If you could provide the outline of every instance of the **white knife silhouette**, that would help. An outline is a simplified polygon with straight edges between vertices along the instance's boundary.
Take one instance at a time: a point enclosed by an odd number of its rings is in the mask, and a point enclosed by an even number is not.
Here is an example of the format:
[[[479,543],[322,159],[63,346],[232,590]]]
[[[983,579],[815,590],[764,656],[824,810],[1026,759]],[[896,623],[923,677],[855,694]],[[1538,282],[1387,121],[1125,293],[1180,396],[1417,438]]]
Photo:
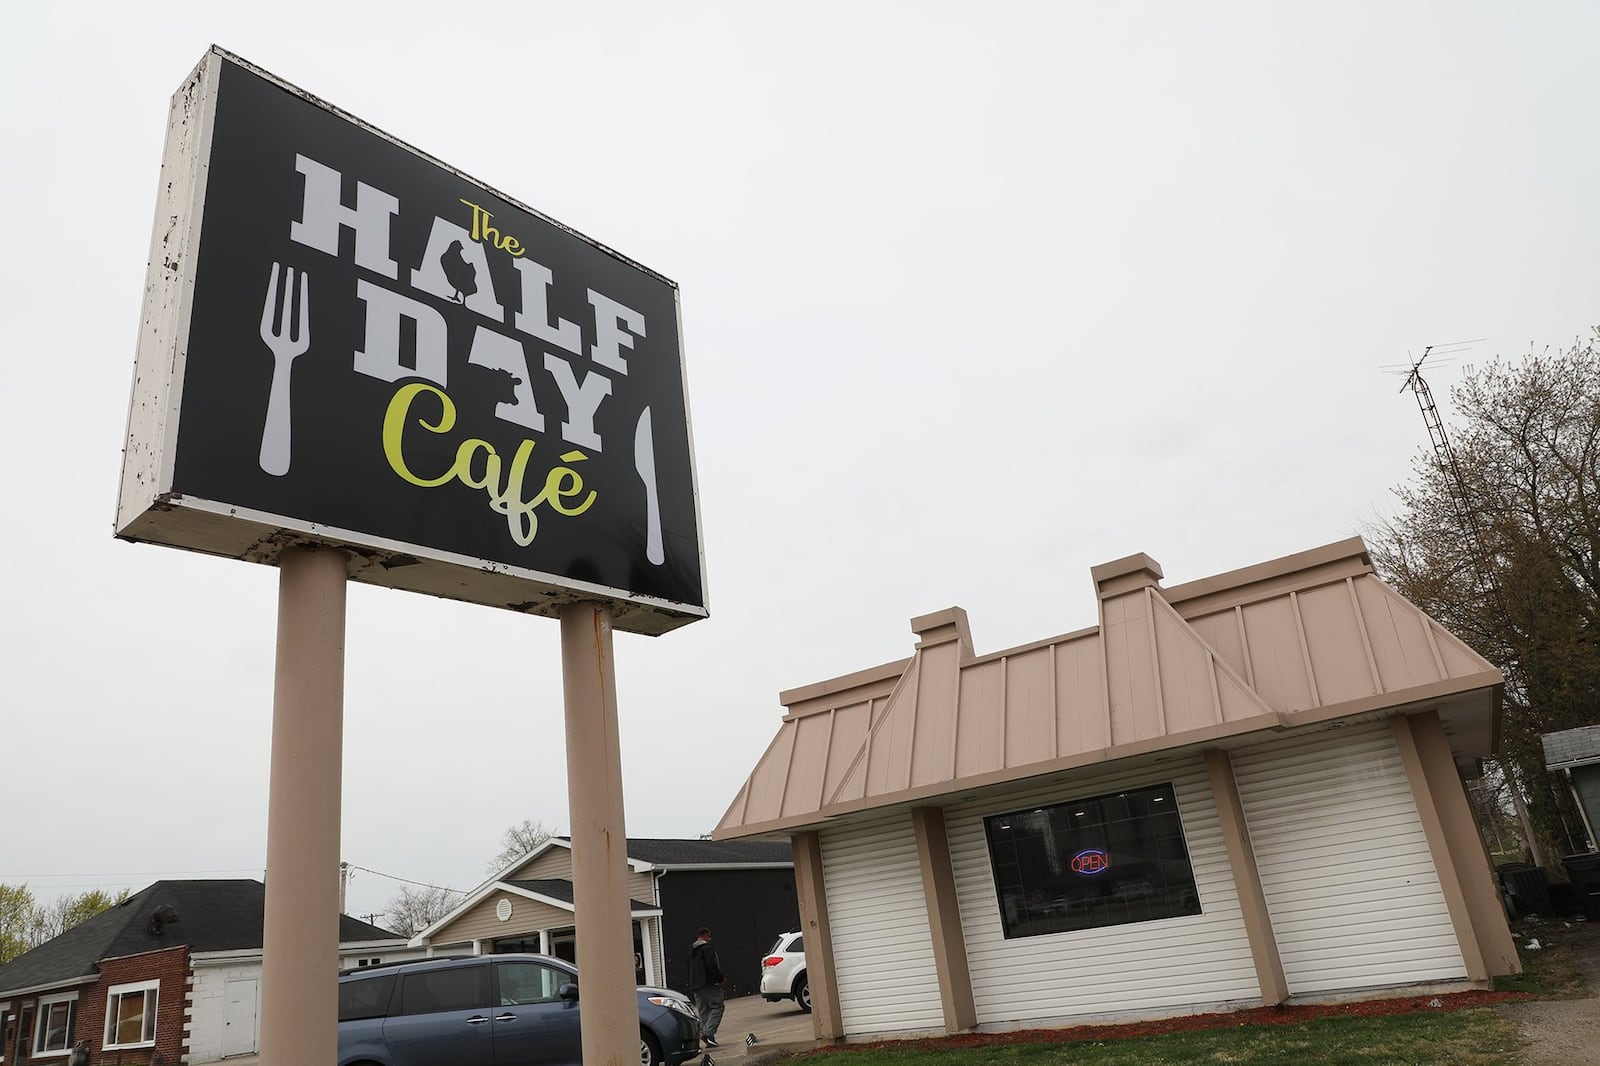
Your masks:
[[[660,522],[660,516],[650,408],[645,406],[638,420],[635,437],[635,459],[636,469],[645,489],[647,516],[647,534],[646,557],[652,565],[661,565],[665,559]]]

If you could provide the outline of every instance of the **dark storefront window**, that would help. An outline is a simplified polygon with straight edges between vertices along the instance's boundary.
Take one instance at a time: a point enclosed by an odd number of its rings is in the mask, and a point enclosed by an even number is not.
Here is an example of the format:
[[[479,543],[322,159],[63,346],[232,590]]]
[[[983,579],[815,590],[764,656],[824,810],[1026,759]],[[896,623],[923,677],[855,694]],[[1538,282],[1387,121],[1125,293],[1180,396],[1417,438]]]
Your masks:
[[[1169,783],[987,817],[985,826],[1006,938],[1110,926],[1201,913],[1174,791]]]

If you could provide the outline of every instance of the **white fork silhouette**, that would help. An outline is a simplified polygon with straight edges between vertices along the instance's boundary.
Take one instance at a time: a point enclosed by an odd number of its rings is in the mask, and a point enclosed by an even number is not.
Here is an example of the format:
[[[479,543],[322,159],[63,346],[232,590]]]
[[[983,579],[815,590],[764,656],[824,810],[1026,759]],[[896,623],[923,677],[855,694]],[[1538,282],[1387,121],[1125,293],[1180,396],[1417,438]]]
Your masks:
[[[274,355],[275,361],[259,457],[261,470],[279,477],[288,472],[291,460],[291,369],[293,360],[309,349],[309,281],[304,271],[297,273],[293,267],[284,267],[284,296],[280,312],[277,306],[280,265],[275,261],[270,277],[260,327],[261,338]],[[298,329],[293,329],[293,307],[298,296]]]

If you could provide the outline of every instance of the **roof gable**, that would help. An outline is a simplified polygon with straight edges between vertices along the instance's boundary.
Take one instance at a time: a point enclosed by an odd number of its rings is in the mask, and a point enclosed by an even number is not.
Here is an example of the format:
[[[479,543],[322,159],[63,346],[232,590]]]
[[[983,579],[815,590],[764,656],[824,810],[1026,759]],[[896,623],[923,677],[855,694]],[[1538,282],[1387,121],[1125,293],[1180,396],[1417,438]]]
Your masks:
[[[1541,739],[1547,769],[1555,769],[1579,766],[1600,760],[1600,725],[1590,725],[1542,734]]]
[[[627,863],[634,874],[648,874],[673,869],[734,869],[753,866],[793,866],[788,842],[735,841],[671,838],[628,838],[627,843]],[[470,912],[489,896],[510,886],[519,886],[522,892],[534,892],[528,884],[570,884],[572,869],[570,860],[571,840],[563,836],[547,839],[463,896],[457,906],[411,938],[413,944],[425,943]],[[549,895],[547,901],[556,905],[571,905],[571,896]],[[634,901],[634,909],[651,908],[653,904]]]

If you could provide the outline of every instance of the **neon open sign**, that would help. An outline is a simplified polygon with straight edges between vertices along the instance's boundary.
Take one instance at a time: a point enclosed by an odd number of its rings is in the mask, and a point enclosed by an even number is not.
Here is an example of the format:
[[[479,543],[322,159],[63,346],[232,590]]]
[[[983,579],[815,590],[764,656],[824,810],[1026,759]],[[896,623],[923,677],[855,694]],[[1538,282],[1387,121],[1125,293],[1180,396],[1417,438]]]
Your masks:
[[[1084,875],[1098,875],[1108,869],[1110,865],[1108,854],[1102,850],[1096,849],[1088,849],[1078,853],[1071,859],[1071,867],[1073,872]]]

